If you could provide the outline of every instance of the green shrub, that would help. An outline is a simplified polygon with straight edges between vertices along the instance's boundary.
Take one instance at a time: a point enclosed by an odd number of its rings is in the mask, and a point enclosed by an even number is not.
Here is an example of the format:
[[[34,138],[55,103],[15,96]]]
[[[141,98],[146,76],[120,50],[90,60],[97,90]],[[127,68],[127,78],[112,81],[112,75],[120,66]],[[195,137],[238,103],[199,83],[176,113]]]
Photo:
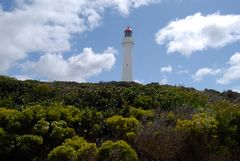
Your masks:
[[[213,116],[208,115],[205,113],[198,113],[194,115],[193,116],[191,120],[184,120],[178,119],[177,122],[177,128],[189,130],[190,132],[199,133],[211,134],[212,138],[216,137],[217,132],[218,122]]]
[[[38,147],[43,144],[43,138],[40,136],[35,135],[31,135],[25,134],[27,135],[17,136],[16,139],[16,144],[17,148],[21,150],[22,151],[32,151]]]
[[[100,161],[138,161],[138,157],[136,153],[131,147],[130,145],[129,145],[124,141],[121,140],[116,142],[108,141],[104,142],[102,145],[99,149]]]
[[[41,136],[46,135],[47,135],[50,127],[50,123],[46,121],[43,119],[39,120],[34,126],[32,130],[33,132],[34,133],[39,135],[43,135]]]
[[[69,146],[61,145],[63,146],[59,146],[53,149],[48,155],[48,160],[51,161],[76,161],[77,159],[77,153],[74,149],[73,147]]]
[[[84,138],[77,136],[76,136],[70,139],[66,139],[64,143],[62,145],[55,148],[49,153],[48,158],[51,161],[73,161],[77,160],[86,161],[93,161],[97,160],[98,156],[98,150],[95,143],[88,143]]]
[[[78,156],[78,160],[88,161],[92,161],[97,159],[98,155],[98,150],[96,146],[97,145],[93,143],[89,143],[82,137],[76,136],[70,139],[66,139],[64,144],[62,145],[69,146],[70,146],[74,148],[77,152]]]
[[[126,134],[128,132],[134,132],[137,128],[138,127],[140,126],[140,122],[135,118],[134,117],[126,118],[123,117],[118,115],[115,115],[111,117],[106,120],[106,124],[109,126],[113,133],[121,136]]]
[[[58,142],[62,142],[64,139],[73,137],[75,134],[75,130],[72,128],[70,128],[68,127],[66,122],[62,120],[58,121],[53,121],[51,124],[52,132],[51,130],[50,136],[55,140]]]
[[[139,120],[146,121],[144,120],[149,120],[153,119],[154,115],[154,114],[153,110],[144,110],[140,108],[138,108],[130,107],[129,111],[130,115],[138,119]]]

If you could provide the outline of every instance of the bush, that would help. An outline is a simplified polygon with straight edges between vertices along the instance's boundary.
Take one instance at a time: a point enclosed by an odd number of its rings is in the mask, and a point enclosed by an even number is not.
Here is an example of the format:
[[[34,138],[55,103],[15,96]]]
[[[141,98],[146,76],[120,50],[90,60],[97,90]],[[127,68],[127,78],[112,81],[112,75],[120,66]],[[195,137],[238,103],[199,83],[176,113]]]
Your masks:
[[[219,122],[212,116],[205,113],[198,113],[193,116],[191,120],[177,120],[177,129],[181,129],[185,131],[187,135],[186,141],[186,147],[181,153],[185,154],[181,156],[182,159],[186,161],[193,161],[191,160],[199,161],[206,160],[211,160],[217,156],[219,158],[224,160],[225,156],[225,155],[229,155],[223,151],[226,151],[224,147],[219,145],[218,140],[217,129],[218,131],[218,124]]]
[[[33,159],[41,150],[43,146],[43,138],[41,136],[35,135],[26,134],[24,135],[17,136],[15,141],[16,141],[15,145],[10,146],[11,150],[13,150],[14,154],[13,152],[14,157],[18,158],[22,158],[23,160],[28,161],[33,160]]]
[[[33,133],[44,136],[45,135],[47,135],[49,131],[50,125],[51,124],[43,119],[39,120],[34,126],[32,130],[33,132]]]
[[[0,127],[3,127],[6,131],[11,132],[15,132],[21,129],[20,115],[20,112],[16,110],[12,109],[0,108]]]
[[[130,145],[129,145],[124,141],[121,140],[114,143],[112,141],[108,141],[104,142],[100,148],[99,149],[100,161],[138,161],[138,157],[136,153],[131,147]]]
[[[128,110],[130,110],[130,115],[136,118],[141,121],[144,121],[153,119],[154,115],[154,114],[153,110],[144,110],[140,108],[136,108],[132,107]]]
[[[212,138],[218,137],[216,136],[217,132],[218,122],[213,116],[210,116],[205,113],[196,113],[192,118],[192,120],[184,120],[178,119],[177,122],[177,128],[182,129],[188,130],[192,133],[200,134],[201,133],[210,134],[208,135]]]
[[[70,139],[66,139],[64,143],[62,145],[55,148],[49,153],[48,158],[51,161],[73,161],[77,160],[86,161],[96,161],[98,157],[98,151],[96,145],[93,143],[88,143],[84,138],[77,136],[74,137]]]
[[[76,161],[77,159],[77,153],[74,149],[73,147],[69,146],[61,145],[63,146],[59,146],[55,148],[49,153],[48,158],[49,161]]]
[[[43,143],[43,138],[41,136],[33,135],[29,135],[25,134],[27,135],[18,136],[16,139],[17,147],[19,147],[21,150],[26,151],[30,151],[36,147],[36,146],[44,144]]]
[[[58,121],[53,121],[51,124],[52,132],[51,130],[50,136],[55,140],[57,144],[63,141],[64,141],[64,139],[73,137],[75,134],[75,130],[72,128],[70,128],[68,127],[66,122],[62,120]]]
[[[177,161],[178,156],[185,147],[185,138],[187,137],[185,132],[181,130],[175,129],[175,127],[174,126],[170,126],[166,117],[162,117],[153,122],[146,125],[142,128],[137,130],[135,135],[133,139],[133,144],[136,149],[138,153],[139,159],[143,161]]]
[[[138,127],[140,126],[140,122],[135,118],[134,117],[126,118],[123,117],[118,115],[115,115],[111,117],[106,120],[106,124],[109,126],[115,136],[116,133],[116,135],[125,136],[127,132],[134,132],[137,128]]]
[[[62,145],[69,146],[70,146],[74,148],[77,152],[78,156],[78,160],[87,161],[92,161],[97,160],[98,156],[98,150],[96,146],[97,145],[93,143],[89,143],[82,137],[76,136],[70,139],[66,139],[64,144]]]

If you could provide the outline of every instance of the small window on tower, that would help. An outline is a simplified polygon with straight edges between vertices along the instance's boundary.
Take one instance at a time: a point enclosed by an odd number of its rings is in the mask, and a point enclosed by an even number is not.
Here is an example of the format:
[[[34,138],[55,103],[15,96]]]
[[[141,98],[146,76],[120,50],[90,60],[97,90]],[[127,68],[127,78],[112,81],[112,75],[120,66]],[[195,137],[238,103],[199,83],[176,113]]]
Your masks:
[[[132,36],[132,32],[125,32],[125,37],[131,37]]]

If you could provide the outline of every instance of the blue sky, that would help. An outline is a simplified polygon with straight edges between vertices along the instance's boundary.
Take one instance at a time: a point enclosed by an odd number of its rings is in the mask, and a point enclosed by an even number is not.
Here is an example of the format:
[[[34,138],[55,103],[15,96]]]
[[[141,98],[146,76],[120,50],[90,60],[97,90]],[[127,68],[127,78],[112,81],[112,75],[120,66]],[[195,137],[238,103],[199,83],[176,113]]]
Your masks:
[[[222,91],[230,89],[240,92],[240,9],[240,1],[234,0],[210,0],[206,1],[198,0],[93,0],[57,0],[53,1],[45,0],[0,0],[0,74],[8,75],[21,79],[32,79],[52,81],[57,80],[85,82],[116,81],[121,80],[122,60],[122,48],[121,44],[124,30],[128,24],[132,26],[135,44],[134,49],[134,80],[143,83],[158,82],[162,84],[182,85],[199,89],[209,88]]]

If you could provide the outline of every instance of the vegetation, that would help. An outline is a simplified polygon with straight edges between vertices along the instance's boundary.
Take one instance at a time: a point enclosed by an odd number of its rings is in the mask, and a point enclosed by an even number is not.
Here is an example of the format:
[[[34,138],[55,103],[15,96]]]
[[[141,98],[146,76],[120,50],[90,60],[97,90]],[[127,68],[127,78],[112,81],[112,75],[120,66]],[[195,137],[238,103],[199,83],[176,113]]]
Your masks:
[[[203,91],[198,91],[192,88],[188,88],[180,86],[159,85],[158,83],[153,83],[145,85],[138,84],[133,82],[129,83],[121,82],[80,83],[70,82],[44,82],[29,80],[21,81],[0,75],[0,161],[14,161],[18,160],[33,161],[153,161],[238,161],[240,154],[240,94],[232,91],[219,92],[214,90],[207,89]]]

